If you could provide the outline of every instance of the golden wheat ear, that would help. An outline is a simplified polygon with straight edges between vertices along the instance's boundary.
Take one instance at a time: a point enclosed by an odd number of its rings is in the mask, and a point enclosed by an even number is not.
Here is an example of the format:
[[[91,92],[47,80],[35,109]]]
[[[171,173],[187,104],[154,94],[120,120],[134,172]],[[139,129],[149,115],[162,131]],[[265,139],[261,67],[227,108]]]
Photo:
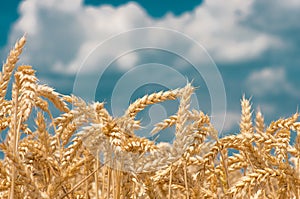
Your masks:
[[[251,135],[253,132],[252,115],[250,100],[246,99],[244,95],[241,101],[241,104],[242,112],[240,124],[240,130],[242,134],[247,135],[250,133]]]
[[[14,47],[10,52],[6,60],[2,67],[2,71],[0,73],[0,130],[2,130],[6,129],[9,125],[11,119],[9,114],[11,111],[12,105],[11,101],[6,101],[5,98],[7,91],[8,84],[11,78],[13,71],[21,53],[26,42],[26,39],[24,35],[20,40],[17,41]]]
[[[27,65],[21,65],[23,66],[19,66],[17,71],[14,76],[15,76],[15,81],[19,88],[19,94],[18,99],[20,106],[20,110],[18,111],[22,112],[22,122],[26,121],[28,119],[34,105],[36,96],[37,79],[35,76],[35,70],[33,70],[31,66]]]
[[[265,129],[264,117],[263,116],[260,110],[259,108],[256,114],[255,123],[255,128],[256,132],[261,134],[264,133]]]
[[[62,95],[54,90],[54,89],[46,85],[38,85],[37,88],[37,94],[40,96],[44,97],[48,99],[54,104],[56,108],[63,112],[69,112],[69,109]]]
[[[133,118],[141,111],[145,109],[148,105],[152,105],[153,104],[158,103],[169,100],[174,100],[180,95],[181,91],[180,89],[175,89],[177,90],[170,90],[170,91],[154,93],[150,95],[146,95],[143,97],[139,99],[138,99],[129,106],[125,114],[125,116]]]
[[[3,102],[7,91],[7,87],[14,69],[16,64],[19,59],[19,57],[22,52],[24,46],[26,42],[26,39],[24,35],[20,40],[17,41],[14,47],[10,52],[5,62],[2,67],[2,72],[0,72],[0,106]]]

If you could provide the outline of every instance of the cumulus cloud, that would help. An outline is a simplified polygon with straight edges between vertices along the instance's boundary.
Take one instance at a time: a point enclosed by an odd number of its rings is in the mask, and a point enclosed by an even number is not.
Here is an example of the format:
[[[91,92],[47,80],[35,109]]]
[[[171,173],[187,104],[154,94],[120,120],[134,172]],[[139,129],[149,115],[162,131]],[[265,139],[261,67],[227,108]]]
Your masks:
[[[277,35],[281,34],[284,36],[287,32],[293,31],[300,30],[299,20],[300,16],[300,11],[299,13],[300,5],[300,1],[296,0],[289,0],[285,1],[277,0],[265,0],[263,1],[256,1],[253,7],[253,11],[247,18],[248,25],[252,25],[256,29],[264,30],[266,32],[270,32]],[[292,37],[286,37],[287,41]]]
[[[108,5],[96,6],[87,6],[83,4],[83,0],[27,0],[21,2],[19,8],[19,18],[12,27],[10,34],[10,41],[5,50],[9,48],[22,34],[27,33],[28,42],[20,62],[33,65],[40,73],[47,74],[42,77],[50,83],[55,82],[66,87],[72,86],[73,80],[70,76],[75,75],[92,50],[101,45],[102,50],[94,56],[88,57],[88,61],[91,66],[105,68],[108,63],[115,61],[118,70],[127,71],[133,66],[151,62],[153,56],[161,56],[161,60],[169,59],[159,52],[142,57],[138,48],[140,41],[147,41],[148,47],[161,45],[163,49],[179,49],[194,60],[201,64],[207,60],[205,52],[200,52],[197,43],[203,46],[217,63],[237,64],[260,58],[270,50],[276,51],[285,47],[289,47],[291,42],[287,46],[283,31],[299,29],[298,19],[300,6],[297,0],[288,0],[283,3],[278,0],[274,3],[264,3],[270,1],[247,1],[233,0],[227,1],[225,7],[222,0],[211,0],[205,1],[193,10],[176,17],[170,13],[161,18],[151,18],[143,8],[136,3],[132,2],[116,7]],[[284,92],[296,97],[295,87],[289,81],[284,67],[272,67],[255,71],[247,77],[246,84],[253,95],[263,96],[269,93],[278,95]],[[104,44],[114,36],[132,29],[145,27],[170,28],[191,38],[195,42],[187,42],[167,33],[151,31],[140,34],[125,35],[118,40],[110,41],[108,46]],[[164,74],[160,68],[158,74],[150,73],[145,70],[137,75],[139,79],[147,79],[155,75],[159,81],[165,80],[169,83],[168,87],[173,88],[178,86],[178,75],[170,75],[170,72]],[[239,114],[228,111],[224,128],[226,132],[237,124],[239,119]],[[182,69],[186,62],[179,59],[174,59],[172,69]],[[87,88],[91,84],[88,76],[83,83],[85,91],[90,92]],[[54,78],[55,74],[68,75],[69,79],[62,77],[60,81]],[[86,72],[91,74],[95,73],[95,68],[87,68]],[[222,118],[222,114],[213,117]],[[52,72],[51,78],[47,72]],[[125,97],[120,95],[119,98]]]
[[[229,131],[232,131],[240,126],[239,125],[240,118],[240,114],[239,112],[231,111],[227,111],[225,117],[224,125],[223,126],[221,134],[222,133],[233,133]],[[224,113],[218,113],[212,116],[216,121],[217,122],[221,123],[223,121]]]
[[[82,0],[28,0],[22,2],[19,7],[20,17],[13,27],[10,37],[12,43],[25,32],[27,33],[29,42],[24,56],[22,62],[29,63],[40,67],[45,66],[44,70],[75,73],[83,61],[91,51],[99,44],[113,35],[135,28],[154,26],[174,29],[189,36],[208,50],[213,59],[218,62],[233,62],[249,60],[257,57],[270,48],[278,48],[282,46],[282,42],[277,38],[269,34],[264,33],[247,26],[242,23],[252,11],[253,1],[242,1],[234,0],[226,2],[226,6],[222,5],[221,0],[216,0],[206,1],[197,7],[192,11],[177,17],[171,14],[167,14],[164,18],[154,19],[147,15],[146,11],[137,4],[132,2],[119,7],[114,7],[107,5],[95,7],[83,5]],[[134,48],[134,43],[140,40],[147,40],[154,45],[159,44],[168,49],[174,49],[179,47],[200,62],[203,61],[203,57],[199,56],[199,49],[192,44],[178,43],[175,38],[166,34],[152,35],[142,35],[125,38],[122,42],[109,46],[105,50],[107,54],[99,55],[98,59],[104,59],[108,53],[112,57],[120,56],[124,49]],[[134,65],[139,58],[134,55],[128,54],[122,58],[126,61],[119,63],[120,68],[126,69]]]
[[[137,55],[133,53],[129,53],[127,56],[126,54],[122,56],[118,59],[117,58],[117,63],[121,68],[126,69],[132,68],[134,66],[138,59],[138,56]]]
[[[297,91],[298,89],[293,86],[289,81],[287,77],[286,71],[284,67],[267,67],[253,72],[248,76],[248,77],[246,81],[247,86],[251,93],[252,94],[256,96],[267,96],[271,94],[272,95],[281,95],[288,94],[295,97],[299,97],[300,96]]]

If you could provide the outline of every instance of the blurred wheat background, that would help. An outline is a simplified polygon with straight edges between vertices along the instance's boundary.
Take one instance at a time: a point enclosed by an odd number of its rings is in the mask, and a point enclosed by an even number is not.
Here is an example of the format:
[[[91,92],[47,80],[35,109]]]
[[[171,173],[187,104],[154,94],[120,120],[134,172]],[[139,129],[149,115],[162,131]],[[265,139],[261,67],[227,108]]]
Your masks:
[[[240,130],[238,134],[218,138],[218,133],[210,121],[210,117],[200,110],[190,110],[190,101],[195,89],[189,82],[184,88],[150,94],[134,101],[121,117],[112,117],[105,108],[105,104],[101,102],[87,103],[78,96],[62,95],[49,86],[40,83],[34,69],[28,65],[16,65],[26,41],[26,37],[22,37],[10,52],[0,74],[0,119],[1,141],[0,148],[5,157],[0,161],[0,198],[115,198],[269,198],[300,198],[299,158],[300,150],[300,124],[297,112],[287,118],[281,118],[266,125],[261,111],[252,112],[250,101],[244,97],[241,100]],[[136,119],[136,115],[150,105],[176,99],[180,100],[177,113],[162,121],[153,127],[152,134],[175,125],[175,138],[173,143],[158,143],[135,135],[135,131],[141,128],[140,121]],[[49,106],[54,105],[60,112],[59,116],[53,116]],[[29,125],[28,120],[32,114],[35,119],[35,125]],[[8,89],[9,80],[13,82],[11,90]],[[295,141],[291,142],[291,137],[295,137]]]

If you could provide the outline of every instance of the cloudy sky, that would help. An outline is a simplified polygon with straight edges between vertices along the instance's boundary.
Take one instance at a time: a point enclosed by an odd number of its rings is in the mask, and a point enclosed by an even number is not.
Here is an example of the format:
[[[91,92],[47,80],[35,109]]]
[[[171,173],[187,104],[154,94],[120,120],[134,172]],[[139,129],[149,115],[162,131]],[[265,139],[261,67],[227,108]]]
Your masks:
[[[115,115],[122,114],[129,102],[144,94],[164,89],[172,89],[184,86],[187,79],[193,81],[193,85],[199,87],[193,99],[195,106],[212,115],[216,123],[222,123],[226,107],[226,119],[223,130],[224,133],[237,131],[240,112],[240,100],[243,94],[252,99],[254,110],[260,107],[268,122],[295,113],[300,102],[300,0],[262,0],[256,1],[228,0],[225,5],[223,0],[191,1],[164,1],[164,3],[147,0],[139,1],[111,1],[81,0],[27,0],[23,1],[7,1],[1,5],[0,59],[4,61],[13,43],[26,32],[28,41],[19,64],[31,64],[37,71],[37,75],[41,82],[48,84],[65,94],[73,93],[89,100],[105,101],[109,110]],[[177,104],[172,102],[149,108],[143,116],[144,126],[152,124],[171,114]]]

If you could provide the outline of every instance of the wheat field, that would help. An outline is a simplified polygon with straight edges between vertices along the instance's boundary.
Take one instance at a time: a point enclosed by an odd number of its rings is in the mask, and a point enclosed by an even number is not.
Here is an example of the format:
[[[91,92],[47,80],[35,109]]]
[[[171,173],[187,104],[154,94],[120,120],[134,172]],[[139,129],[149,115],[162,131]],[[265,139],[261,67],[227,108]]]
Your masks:
[[[56,198],[61,199],[94,198],[98,199],[111,198],[115,199],[140,198],[274,198],[300,198],[300,176],[299,172],[300,154],[300,124],[297,112],[288,118],[281,118],[266,125],[262,114],[259,110],[254,114],[249,100],[242,97],[241,104],[240,133],[219,138],[218,133],[212,124],[208,115],[198,110],[190,110],[190,98],[194,91],[194,87],[189,82],[184,88],[150,94],[133,102],[120,118],[112,117],[101,102],[87,103],[78,96],[62,95],[49,86],[40,84],[32,67],[28,65],[16,66],[27,38],[22,37],[11,50],[0,74],[0,130],[1,138],[0,149],[4,154],[4,158],[0,160],[0,198]],[[172,144],[164,143],[157,144],[149,139],[136,136],[135,131],[141,128],[140,123],[136,118],[137,114],[150,105],[168,100],[180,100],[177,113],[162,121],[152,128],[153,135],[167,128],[174,127],[175,138]],[[60,111],[60,115],[54,117],[50,109],[50,104]],[[35,118],[35,124],[30,126],[29,117]],[[290,140],[294,135],[295,141]],[[13,82],[10,89],[9,82]]]

